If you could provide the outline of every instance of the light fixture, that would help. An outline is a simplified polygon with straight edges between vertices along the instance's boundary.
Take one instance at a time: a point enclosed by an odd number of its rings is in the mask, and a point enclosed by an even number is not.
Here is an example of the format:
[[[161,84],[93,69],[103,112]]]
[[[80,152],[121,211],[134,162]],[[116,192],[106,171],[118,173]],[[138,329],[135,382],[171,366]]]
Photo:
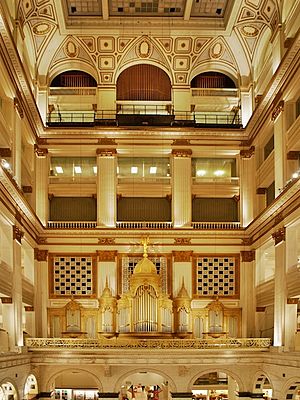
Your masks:
[[[75,173],[79,174],[83,173],[82,172],[81,166],[74,166],[74,169]]]
[[[157,170],[157,167],[155,166],[151,166],[150,168],[150,172],[149,170],[150,174],[156,174]]]
[[[219,176],[223,176],[224,175],[224,171],[222,170],[216,170],[215,172],[214,170],[214,175]]]
[[[119,171],[119,166],[117,166],[117,174],[119,174],[120,170]]]
[[[10,169],[10,165],[8,161],[4,159],[2,159],[1,164],[2,162],[2,166],[6,169]]]
[[[93,170],[94,174],[97,174],[97,166],[93,166]]]
[[[198,176],[202,176],[206,175],[206,170],[197,170],[196,175]]]
[[[60,166],[56,166],[55,169],[58,174],[62,174],[64,172],[62,167]]]
[[[292,175],[293,180],[294,179],[297,179],[299,177],[299,173],[298,172],[294,172]]]
[[[131,169],[131,173],[133,174],[137,174],[138,172],[138,167],[134,166],[132,166]]]

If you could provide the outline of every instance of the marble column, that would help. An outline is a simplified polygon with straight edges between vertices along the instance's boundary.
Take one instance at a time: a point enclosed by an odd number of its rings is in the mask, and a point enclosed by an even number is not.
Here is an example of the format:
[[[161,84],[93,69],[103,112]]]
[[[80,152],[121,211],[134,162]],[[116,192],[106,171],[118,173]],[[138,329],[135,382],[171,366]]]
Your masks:
[[[278,24],[276,30],[273,34],[271,39],[272,49],[272,69],[274,74],[281,62],[283,55],[284,44],[283,43],[284,37],[283,39],[284,34],[283,31],[282,26]]]
[[[245,128],[247,124],[252,115],[253,111],[253,87],[251,84],[249,88],[242,88],[240,89],[241,107],[241,114],[242,124]]]
[[[284,346],[284,337],[285,307],[287,299],[286,276],[286,251],[285,232],[285,228],[283,227],[273,233],[272,236],[274,240],[275,248],[275,261],[274,294],[274,331],[273,346]]]
[[[14,107],[15,111],[14,116],[14,132],[13,136],[12,155],[12,167],[14,178],[17,184],[21,187],[22,186],[21,177],[21,169],[22,137],[22,121],[24,117],[24,113],[19,99],[16,96],[14,99]]]
[[[23,340],[22,319],[22,281],[22,264],[21,257],[22,259],[21,250],[21,240],[23,236],[23,232],[16,226],[13,226],[13,263],[12,286],[12,294],[13,306],[14,320],[15,342],[15,346],[24,346]]]
[[[287,168],[286,163],[286,145],[285,130],[284,111],[283,113],[284,106],[284,102],[282,99],[274,109],[272,115],[272,119],[274,123],[274,157],[275,185],[275,198],[279,195],[282,189],[284,188],[287,181],[286,172]]]
[[[237,388],[237,384],[235,380],[230,376],[228,374],[228,400],[236,400],[237,398],[236,394]]]
[[[297,329],[297,308],[299,299],[297,298],[287,298],[287,301],[285,307],[285,328],[284,343],[286,351],[294,351],[295,349],[295,344]]]
[[[192,258],[193,251],[172,251],[173,259],[173,296],[176,297],[182,286],[184,280],[184,285],[190,297],[192,297],[192,289],[191,285],[192,281]]]
[[[108,284],[108,285],[112,292],[112,296],[116,296],[117,292],[117,256],[118,252],[115,250],[98,250],[97,253],[97,274],[98,278],[97,297],[101,296],[106,284],[106,279]],[[105,243],[109,243],[107,240]]]
[[[241,286],[240,291],[242,295],[241,297],[242,315],[243,315],[242,322],[242,337],[255,337],[255,316],[256,308],[255,293],[254,289],[255,285],[255,251],[250,250],[248,251],[241,251]]]
[[[48,293],[48,251],[35,248],[34,252],[35,286],[35,295],[34,297],[35,301],[34,305],[36,324],[36,337],[47,337],[47,306],[49,294]]]
[[[192,150],[185,150],[173,149],[172,154],[172,220],[175,228],[184,227],[190,227],[192,218],[192,208],[191,189],[192,185],[191,168],[191,160]]]
[[[47,119],[48,107],[47,103],[48,97],[48,87],[46,86],[39,86],[38,89],[36,98],[37,104],[41,118],[44,124],[46,125]]]
[[[1,299],[2,305],[2,309],[3,329],[7,332],[8,336],[8,349],[5,350],[7,351],[14,351],[15,349],[15,337],[14,333],[15,331],[14,310],[13,301],[11,297],[2,297]]]
[[[249,149],[240,151],[240,194],[241,198],[240,205],[240,218],[241,226],[245,227],[250,224],[254,217],[255,188],[255,156],[254,158],[255,147],[251,146]]]
[[[35,168],[34,191],[34,205],[36,213],[42,224],[46,226],[48,222],[49,212],[48,188],[49,174],[49,164],[48,149],[39,148],[36,144],[35,149]]]
[[[116,157],[116,149],[97,149],[97,225],[100,227],[115,227],[116,225],[117,212],[116,195],[117,181],[116,168],[117,164]]]

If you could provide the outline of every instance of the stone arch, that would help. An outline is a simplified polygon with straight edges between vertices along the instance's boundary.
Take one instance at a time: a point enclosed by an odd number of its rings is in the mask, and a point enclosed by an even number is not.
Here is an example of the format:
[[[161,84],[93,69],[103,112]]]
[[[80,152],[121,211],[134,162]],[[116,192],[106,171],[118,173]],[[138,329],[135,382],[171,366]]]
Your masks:
[[[161,377],[165,378],[165,381],[168,382],[169,390],[173,392],[177,392],[177,388],[175,383],[172,378],[168,375],[166,373],[154,368],[151,368],[147,367],[147,372],[151,372],[161,376]],[[115,384],[114,391],[117,392],[120,388],[122,384],[126,379],[127,378],[141,371],[140,367],[139,369],[133,369],[121,375],[117,380]]]
[[[156,42],[147,38],[147,42],[148,41],[151,48],[144,58],[139,55],[140,49],[146,37],[147,36],[143,36],[138,38],[129,46],[127,50],[119,60],[117,68],[115,69],[113,81],[116,82],[120,74],[126,69],[131,66],[139,64],[150,64],[162,69],[169,76],[172,86],[174,83],[174,78],[170,64],[166,57],[162,52]]]
[[[202,73],[207,72],[218,72],[223,74],[226,75],[231,78],[236,85],[237,89],[240,85],[239,84],[240,78],[236,70],[231,66],[218,61],[214,62],[209,61],[211,60],[206,60],[200,64],[190,72],[189,83],[191,83],[192,79],[196,76]]]
[[[269,378],[265,372],[258,372],[255,377],[253,385],[253,390],[252,388],[253,393],[262,393],[264,388],[265,383],[269,383],[269,386],[270,384],[273,391],[273,387]]]
[[[295,378],[290,379],[284,389],[282,394],[284,395],[281,397],[287,400],[295,400],[298,392],[300,390],[300,386],[299,377],[295,377]]]
[[[3,378],[0,382],[0,387],[3,391],[3,388],[1,388],[5,385],[12,385],[14,397],[14,400],[18,400],[20,397],[18,390],[18,386],[15,380],[13,379],[7,378]]]
[[[102,384],[97,375],[87,369],[80,368],[76,367],[72,368],[73,367],[66,367],[59,370],[60,371],[55,370],[55,372],[51,374],[49,374],[49,376],[46,382],[46,390],[50,392],[51,391],[53,390],[53,385],[55,382],[56,378],[65,373],[72,373],[70,372],[82,373],[90,375],[93,379],[94,380],[97,387],[101,392],[102,388]]]
[[[31,374],[28,374],[23,386],[23,394],[22,398],[25,399],[27,399],[27,395],[32,394],[37,395],[39,392],[38,388],[38,384],[37,379],[34,373],[29,373]]]
[[[202,375],[214,372],[220,372],[225,373],[236,381],[240,392],[245,391],[244,385],[242,380],[237,374],[226,368],[221,367],[219,368],[212,368],[199,371],[195,374],[193,376],[190,380],[187,389],[189,391],[191,391],[193,387],[195,380]]]
[[[69,71],[76,70],[80,71],[85,72],[90,75],[95,79],[98,84],[99,82],[99,76],[95,68],[93,68],[90,64],[80,61],[73,60],[71,61],[67,60],[60,63],[54,66],[53,68],[49,69],[49,72],[47,80],[48,85],[50,85],[50,83],[55,77],[64,72]]]

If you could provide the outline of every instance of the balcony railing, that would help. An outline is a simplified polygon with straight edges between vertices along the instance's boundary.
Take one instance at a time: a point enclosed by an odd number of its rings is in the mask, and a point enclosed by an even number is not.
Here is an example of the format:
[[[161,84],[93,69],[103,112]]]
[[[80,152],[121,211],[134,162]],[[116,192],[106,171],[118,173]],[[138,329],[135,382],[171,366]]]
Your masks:
[[[192,88],[191,91],[193,97],[202,96],[215,96],[219,97],[223,96],[228,97],[238,97],[239,93],[239,89],[229,88]]]
[[[271,345],[271,338],[239,338],[197,339],[125,339],[120,338],[110,339],[90,339],[68,338],[26,338],[26,345],[29,351],[39,350],[38,351],[44,350],[47,351],[51,350],[72,349],[90,349],[94,350],[103,349],[150,349],[168,350],[169,351],[181,349],[186,350],[215,349],[249,349],[267,351]]]
[[[96,221],[49,221],[47,225],[47,228],[58,229],[94,229],[98,226]]]
[[[170,229],[174,226],[172,222],[144,222],[146,221],[138,222],[133,222],[125,221],[123,222],[116,222],[116,227],[119,229],[166,229]]]
[[[207,126],[231,128],[238,128],[242,127],[239,114],[230,112],[219,113],[197,112],[192,112],[173,110],[167,107],[142,105],[122,106],[119,105],[117,110],[78,111],[53,111],[47,115],[47,125],[51,127],[56,126],[62,127],[75,126],[90,126],[109,125],[132,126],[142,126],[146,125],[153,126],[178,126],[200,127]]]
[[[73,96],[76,95],[91,96],[95,96],[96,94],[97,88],[95,87],[50,87],[49,90],[49,94],[50,96],[54,96],[58,95],[60,96],[69,95]]]
[[[192,227],[193,229],[206,230],[232,230],[241,229],[240,222],[192,222]]]

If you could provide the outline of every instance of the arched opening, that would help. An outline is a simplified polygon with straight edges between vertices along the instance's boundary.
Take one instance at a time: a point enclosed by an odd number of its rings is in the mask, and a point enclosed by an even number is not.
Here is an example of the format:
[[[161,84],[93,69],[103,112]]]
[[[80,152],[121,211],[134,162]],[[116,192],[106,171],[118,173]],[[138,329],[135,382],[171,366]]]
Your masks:
[[[47,121],[48,125],[62,124],[75,125],[88,125],[94,123],[95,113],[97,110],[97,100],[96,96],[97,90],[97,83],[94,77],[86,72],[78,70],[69,70],[61,73],[54,77],[49,85],[48,108],[48,116]]]
[[[221,125],[231,125],[239,127],[240,125],[240,118],[239,114],[240,102],[239,91],[233,79],[227,75],[216,71],[209,71],[198,74],[191,81],[192,108],[195,113],[195,119],[197,124],[212,125],[220,126]]]
[[[203,400],[226,400],[235,398],[235,394],[239,389],[237,381],[232,377],[225,372],[219,371],[212,371],[199,376],[193,383],[192,388],[193,398]]]
[[[300,384],[299,382],[295,382],[295,383],[290,384],[285,397],[286,400],[298,400],[300,395]]]
[[[119,76],[117,80],[116,99],[117,97],[117,119],[119,125],[169,125],[173,118],[172,113],[171,90],[171,82],[169,76],[160,68],[156,66],[148,64],[139,64],[130,67],[123,71]]]
[[[54,381],[55,395],[56,400],[98,400],[99,383],[97,379],[91,372],[78,369],[69,370],[63,371],[56,376]]]
[[[18,398],[17,391],[13,384],[10,382],[4,382],[6,383],[2,383],[0,387],[0,400],[15,400]]]
[[[121,400],[167,400],[169,397],[169,383],[164,377],[157,373],[149,371],[142,371],[133,373],[125,378],[121,385],[120,389],[120,396]]]
[[[256,393],[263,394],[263,398],[266,400],[271,400],[273,391],[268,378],[265,374],[262,374],[258,376],[255,382],[255,384],[253,392]]]
[[[38,387],[36,377],[32,374],[30,374],[27,378],[24,388],[24,394],[23,399],[30,400],[34,398],[35,398],[38,393]]]

